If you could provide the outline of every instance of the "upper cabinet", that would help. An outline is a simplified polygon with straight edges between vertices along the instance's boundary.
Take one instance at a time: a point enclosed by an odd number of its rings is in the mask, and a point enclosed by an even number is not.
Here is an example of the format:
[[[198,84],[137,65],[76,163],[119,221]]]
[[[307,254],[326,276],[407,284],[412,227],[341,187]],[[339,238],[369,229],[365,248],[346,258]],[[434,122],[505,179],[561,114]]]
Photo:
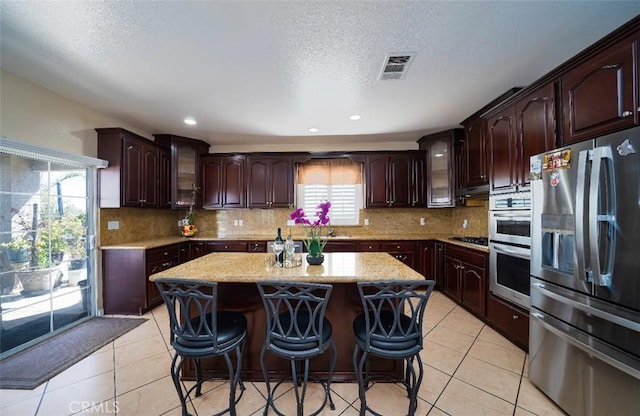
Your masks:
[[[97,157],[109,161],[109,167],[99,170],[99,207],[104,208],[133,207],[159,207],[159,188],[166,185],[161,183],[159,155],[160,149],[154,142],[121,128],[98,128],[98,148]]]
[[[568,144],[600,136],[615,131],[635,126],[639,124],[638,79],[638,31],[580,64],[561,76],[561,88],[563,123],[563,143]]]
[[[200,140],[168,134],[158,134],[153,136],[155,137],[155,142],[170,149],[171,162],[171,171],[169,188],[170,206],[174,208],[188,207],[191,202],[194,190],[201,190],[202,185],[200,177],[200,155],[209,153],[209,145]],[[196,207],[201,207],[202,192],[197,192],[195,203]]]
[[[424,158],[421,152],[399,152],[395,153],[373,153],[367,155],[365,167],[366,175],[366,208],[385,207],[409,207],[424,206],[419,203],[424,200],[424,188],[420,189],[424,182],[424,163],[420,159]]]
[[[245,157],[240,155],[207,155],[201,157],[203,208],[207,209],[226,208],[246,208],[245,195],[246,191],[245,186]]]
[[[257,155],[247,157],[247,206],[250,208],[286,208],[294,203],[294,180],[293,157],[284,155],[273,156]]]
[[[456,169],[464,173],[464,184],[461,188],[473,186],[479,186],[488,184],[487,153],[487,148],[485,134],[485,120],[479,116],[465,125],[464,158],[464,163],[460,164],[456,163]]]
[[[427,165],[426,184],[427,207],[450,207],[455,205],[454,192],[454,168],[453,164],[454,156],[454,145],[456,141],[463,139],[463,129],[453,129],[421,137],[419,141],[420,148],[426,150]]]
[[[553,149],[557,146],[556,136],[554,83],[550,83],[528,93],[487,119],[487,133],[490,157],[490,192],[494,193],[511,192],[527,189],[529,185],[529,161],[531,156]]]

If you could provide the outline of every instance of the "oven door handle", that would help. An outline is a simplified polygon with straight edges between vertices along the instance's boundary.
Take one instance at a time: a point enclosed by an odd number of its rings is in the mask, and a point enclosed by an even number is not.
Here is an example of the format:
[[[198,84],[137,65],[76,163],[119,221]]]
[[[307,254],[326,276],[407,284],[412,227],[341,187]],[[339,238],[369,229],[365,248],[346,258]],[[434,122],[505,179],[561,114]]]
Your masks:
[[[494,244],[492,247],[496,253],[508,255],[516,257],[527,260],[530,260],[530,254],[525,251],[527,249],[515,248],[511,248],[504,246],[500,245],[500,246]]]

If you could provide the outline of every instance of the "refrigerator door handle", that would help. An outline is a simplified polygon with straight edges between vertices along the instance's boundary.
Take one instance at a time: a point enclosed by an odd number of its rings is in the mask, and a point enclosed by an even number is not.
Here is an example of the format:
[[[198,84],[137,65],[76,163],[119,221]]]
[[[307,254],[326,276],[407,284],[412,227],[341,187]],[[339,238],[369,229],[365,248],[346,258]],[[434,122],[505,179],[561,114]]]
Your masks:
[[[583,341],[571,335],[575,332],[577,336],[578,331],[570,327],[562,328],[557,327],[554,322],[543,313],[538,311],[532,311],[530,315],[532,320],[542,327],[570,344],[592,356],[636,378],[640,378],[640,370],[628,364],[615,359],[610,355],[595,348],[601,344],[596,338],[589,337]]]
[[[592,152],[590,149],[579,152],[578,160],[576,193],[575,198],[576,203],[575,212],[575,248],[577,256],[577,263],[576,265],[578,278],[587,282],[592,282],[591,273],[587,270],[585,260],[585,242],[584,221],[586,181],[587,163],[592,160]]]
[[[615,194],[615,180],[610,180],[607,184],[609,189],[602,193],[600,177],[602,168],[607,169],[605,177],[612,179],[614,174],[612,170],[613,158],[610,147],[598,147],[593,150],[593,158],[589,194],[589,237],[591,268],[594,283],[599,286],[603,286],[610,287],[612,280],[612,258],[615,245],[615,233],[611,233],[609,245],[603,251],[607,258],[601,260],[599,251],[600,247],[599,229],[598,222],[605,222],[611,225],[615,222],[615,203],[616,199]],[[599,215],[599,198],[609,196],[609,200],[602,204],[609,212]],[[608,159],[611,163],[603,164],[604,159]],[[607,270],[602,270],[602,260]]]

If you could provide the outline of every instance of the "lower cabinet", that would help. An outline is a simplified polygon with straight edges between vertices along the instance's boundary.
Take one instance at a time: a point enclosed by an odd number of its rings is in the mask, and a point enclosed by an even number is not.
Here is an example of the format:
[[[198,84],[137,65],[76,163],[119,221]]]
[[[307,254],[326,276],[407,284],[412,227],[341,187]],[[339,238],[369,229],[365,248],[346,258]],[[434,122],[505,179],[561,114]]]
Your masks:
[[[180,244],[180,263],[184,263],[202,256],[205,254],[205,241],[188,241]]]
[[[151,249],[115,249],[103,250],[102,260],[103,270],[103,305],[105,314],[136,314],[141,315],[161,304],[162,300],[155,284],[147,279],[150,275],[178,265],[180,261],[180,243]]]
[[[526,350],[528,349],[529,331],[529,316],[528,312],[506,302],[499,298],[489,294],[488,298],[487,313],[487,317],[491,326],[497,330],[510,340],[520,347]]]
[[[356,248],[352,251],[363,252],[387,252],[408,266],[420,272],[418,262],[416,262],[416,241],[361,241],[357,243]]]
[[[426,279],[431,280],[435,280],[437,287],[437,282],[435,272],[435,255],[434,251],[435,243],[432,241],[419,241],[417,244],[418,270]]]
[[[464,306],[470,311],[483,319],[486,315],[487,279],[486,281],[487,258],[486,253],[457,246],[446,245],[445,266],[444,292],[453,299]]]

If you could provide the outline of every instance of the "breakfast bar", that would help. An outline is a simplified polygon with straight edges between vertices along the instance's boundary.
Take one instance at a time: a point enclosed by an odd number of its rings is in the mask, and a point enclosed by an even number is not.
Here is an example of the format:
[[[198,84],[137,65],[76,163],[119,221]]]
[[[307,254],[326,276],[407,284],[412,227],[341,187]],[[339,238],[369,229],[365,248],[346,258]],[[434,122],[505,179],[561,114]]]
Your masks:
[[[268,253],[212,253],[150,276],[151,281],[160,278],[173,278],[219,282],[219,293],[218,308],[242,312],[247,319],[248,338],[243,356],[243,380],[263,380],[260,364],[260,350],[264,340],[266,319],[261,299],[255,283],[268,280],[286,280],[319,283],[329,283],[334,285],[325,316],[332,322],[334,340],[339,351],[334,376],[335,381],[355,381],[351,358],[354,346],[352,323],[355,317],[363,311],[356,284],[362,281],[410,280],[424,280],[423,276],[387,253],[325,253],[323,265],[307,265],[303,258],[302,265],[290,268],[272,267]],[[377,360],[373,356],[370,363],[370,373],[396,374],[399,379],[402,375],[402,361]],[[222,359],[212,359],[202,362],[204,375],[226,377],[226,365]],[[267,366],[274,377],[283,376],[288,372],[288,362],[267,354]],[[329,365],[329,358],[327,354],[312,361],[311,370],[324,377]],[[193,368],[185,366],[185,378],[194,376]]]

